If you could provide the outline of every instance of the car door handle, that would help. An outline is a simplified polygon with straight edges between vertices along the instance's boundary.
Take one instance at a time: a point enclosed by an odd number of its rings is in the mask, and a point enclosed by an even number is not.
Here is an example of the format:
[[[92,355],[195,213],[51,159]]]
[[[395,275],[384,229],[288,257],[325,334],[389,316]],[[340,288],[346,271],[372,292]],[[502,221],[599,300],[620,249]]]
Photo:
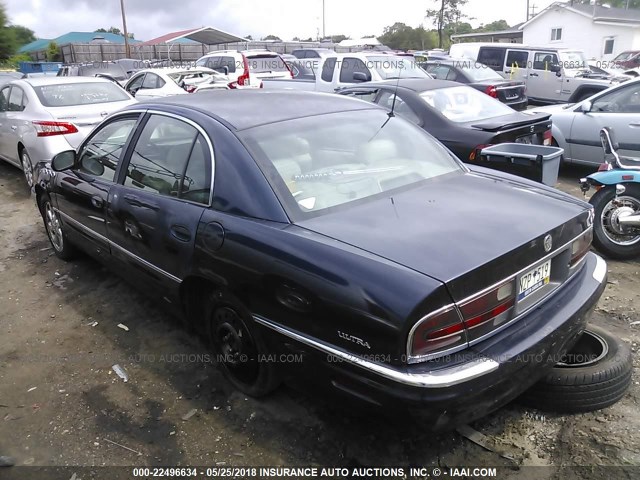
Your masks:
[[[94,207],[99,209],[103,207],[104,203],[103,199],[97,196],[93,196],[92,198],[91,196],[91,202]]]
[[[17,126],[13,125],[11,126],[11,130],[15,131],[17,128]]]
[[[538,74],[536,73],[530,73],[529,76],[532,77],[538,77]]]
[[[131,195],[125,195],[124,198],[126,202],[132,206],[143,208],[147,208],[153,210],[159,210],[159,205],[155,203],[151,202],[141,201],[138,197]]]
[[[190,230],[186,227],[181,225],[172,225],[170,228],[170,233],[173,237],[182,242],[189,242],[191,239],[191,234]]]

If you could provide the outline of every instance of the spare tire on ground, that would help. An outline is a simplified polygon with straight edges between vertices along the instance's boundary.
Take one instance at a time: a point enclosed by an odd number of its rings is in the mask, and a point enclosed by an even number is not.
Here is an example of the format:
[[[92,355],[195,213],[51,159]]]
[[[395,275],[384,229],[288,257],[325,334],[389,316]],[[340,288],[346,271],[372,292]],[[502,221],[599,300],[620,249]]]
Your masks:
[[[631,382],[632,368],[632,357],[630,348],[622,341],[604,329],[590,324],[576,344],[548,374],[520,397],[520,403],[543,410],[561,413],[577,413],[598,410],[614,404],[623,397]]]

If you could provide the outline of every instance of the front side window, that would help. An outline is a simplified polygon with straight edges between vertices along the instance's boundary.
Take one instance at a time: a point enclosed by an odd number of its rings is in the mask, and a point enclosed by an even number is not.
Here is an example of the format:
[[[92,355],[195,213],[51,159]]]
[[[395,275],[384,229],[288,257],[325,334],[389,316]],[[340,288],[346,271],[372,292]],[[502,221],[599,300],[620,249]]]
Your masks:
[[[552,66],[558,65],[558,58],[556,54],[547,52],[536,52],[534,56],[533,65],[533,70],[550,71]]]
[[[640,83],[633,83],[635,84],[625,86],[603,95],[593,102],[592,112],[623,113],[631,113],[640,114]]]
[[[126,118],[110,122],[95,133],[82,149],[80,153],[80,158],[78,170],[81,172],[106,181],[114,181],[116,169],[121,158],[123,149],[135,128],[137,122],[137,118]]]
[[[398,116],[390,118],[386,112],[379,108],[306,117],[252,128],[240,133],[280,199],[294,219],[325,213],[328,209],[380,197],[398,189],[414,188],[433,178],[464,170],[457,160],[436,140],[421,129]]]
[[[151,115],[140,135],[133,150],[129,165],[127,166],[124,184],[130,187],[161,195],[184,198],[201,203],[208,203],[211,175],[210,159],[208,145],[196,128],[185,122],[174,118],[161,115]]]
[[[365,81],[371,79],[371,73],[363,61],[357,58],[348,57],[343,59],[340,71],[340,83],[352,83],[355,81]],[[356,79],[356,74],[360,74],[360,78]]]
[[[424,91],[419,96],[431,107],[449,120],[456,123],[462,123],[483,120],[513,113],[513,109],[473,88],[465,86],[460,86],[456,87],[444,88]]]
[[[329,57],[331,58],[327,58],[323,66],[321,76],[322,81],[328,82],[332,82],[335,68],[337,60],[338,59],[334,57]]]

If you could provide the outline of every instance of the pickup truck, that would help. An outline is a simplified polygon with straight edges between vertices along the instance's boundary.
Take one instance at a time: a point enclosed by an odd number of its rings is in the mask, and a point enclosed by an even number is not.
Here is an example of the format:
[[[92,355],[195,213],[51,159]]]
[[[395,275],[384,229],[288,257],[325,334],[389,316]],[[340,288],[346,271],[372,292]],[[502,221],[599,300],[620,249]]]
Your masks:
[[[315,79],[263,79],[263,89],[284,89],[325,92],[334,92],[342,88],[365,82],[388,80],[402,78],[433,78],[418,66],[413,58],[386,54],[378,52],[360,52],[356,53],[333,54],[320,58],[310,58],[297,60],[308,64],[315,73]]]

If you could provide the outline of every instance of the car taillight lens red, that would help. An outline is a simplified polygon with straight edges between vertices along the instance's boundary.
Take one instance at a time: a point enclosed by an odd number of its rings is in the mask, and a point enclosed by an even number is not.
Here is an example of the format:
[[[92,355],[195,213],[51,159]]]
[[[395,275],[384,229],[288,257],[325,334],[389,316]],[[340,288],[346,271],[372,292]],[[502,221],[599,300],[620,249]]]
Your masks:
[[[491,97],[494,98],[498,98],[498,94],[497,90],[495,86],[489,86],[485,89],[485,93]]]
[[[482,336],[501,324],[507,321],[511,318],[515,304],[516,296],[516,287],[515,280],[514,279],[497,286],[475,298],[461,305],[460,310],[464,319],[465,326],[468,330],[467,335],[470,342]]]
[[[452,349],[456,347],[462,347],[466,346],[467,342],[466,334],[463,323],[457,308],[453,306],[426,317],[415,326],[411,334],[409,357],[409,362],[415,362],[427,356]]]
[[[551,145],[552,143],[552,131],[550,130],[546,130],[543,134],[543,144],[546,145]]]
[[[196,91],[197,87],[194,85],[187,85],[183,88],[189,93],[194,93]]]
[[[593,230],[591,229],[586,232],[579,238],[572,243],[571,250],[571,256],[570,267],[574,267],[584,258],[589,251],[593,240]]]
[[[250,81],[249,66],[249,65],[247,57],[243,55],[243,62],[244,70],[242,74],[238,77],[237,81],[237,85],[240,86],[248,86]],[[237,88],[235,87],[231,87],[230,85],[230,88]]]
[[[470,153],[469,158],[470,161],[474,161],[480,157],[480,153],[483,149],[491,146],[491,144],[481,144],[476,146],[472,152]]]
[[[77,133],[78,131],[77,127],[74,124],[66,122],[48,121],[33,121],[32,123],[36,130],[38,137],[45,137],[50,136],[70,134]]]

